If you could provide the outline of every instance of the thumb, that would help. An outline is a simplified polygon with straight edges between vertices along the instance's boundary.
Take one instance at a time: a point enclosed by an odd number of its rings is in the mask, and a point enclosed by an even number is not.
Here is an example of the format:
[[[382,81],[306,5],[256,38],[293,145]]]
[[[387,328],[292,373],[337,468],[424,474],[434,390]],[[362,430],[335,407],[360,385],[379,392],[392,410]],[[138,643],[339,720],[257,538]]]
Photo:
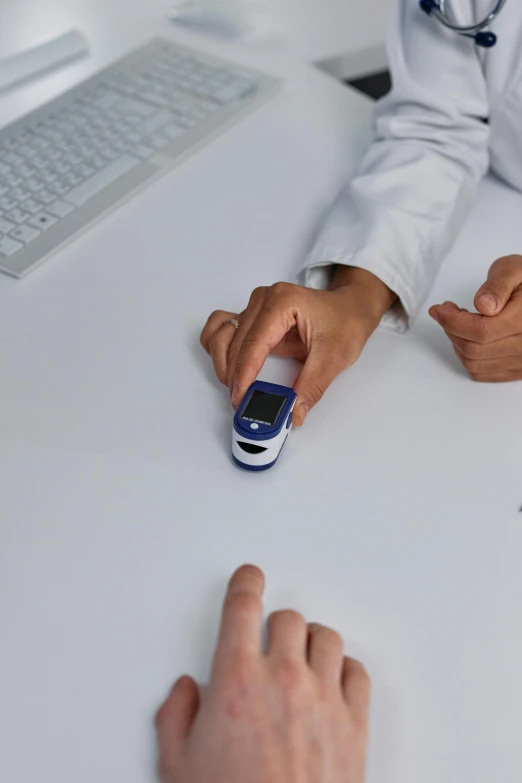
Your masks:
[[[171,691],[170,695],[158,711],[156,715],[156,725],[161,759],[166,762],[172,762],[180,755],[183,744],[189,734],[199,708],[200,700],[199,688],[196,682],[189,676],[184,676],[177,681]]]
[[[522,283],[522,255],[512,255],[498,259],[490,268],[487,281],[478,291],[475,298],[475,307],[482,315],[491,316],[499,314],[507,304],[512,294]]]
[[[325,343],[321,342],[314,342],[304,365],[294,384],[294,389],[298,396],[294,410],[293,421],[298,427],[303,424],[309,410],[321,400],[327,389],[343,368],[335,359]]]

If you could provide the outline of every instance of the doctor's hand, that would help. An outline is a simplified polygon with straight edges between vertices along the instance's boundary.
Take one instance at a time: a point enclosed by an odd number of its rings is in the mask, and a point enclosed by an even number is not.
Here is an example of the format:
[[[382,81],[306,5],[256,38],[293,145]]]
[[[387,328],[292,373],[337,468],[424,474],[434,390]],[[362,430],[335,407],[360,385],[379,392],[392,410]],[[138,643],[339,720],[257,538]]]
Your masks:
[[[159,770],[162,783],[335,783],[363,783],[367,740],[370,682],[362,664],[343,656],[342,640],[335,632],[320,625],[308,625],[300,615],[291,611],[276,612],[269,617],[267,652],[262,650],[262,613],[263,573],[253,566],[244,566],[235,573],[230,582],[223,611],[220,635],[214,659],[210,684],[201,692],[193,678],[180,678],[157,714],[156,722],[159,745]]]
[[[287,283],[278,283],[272,286],[255,289],[245,310],[239,314],[222,311],[212,313],[201,335],[201,343],[212,359],[217,378],[230,388],[233,406],[238,406],[250,385],[258,376],[269,354],[273,354],[300,360],[304,365],[293,386],[298,395],[292,421],[298,426],[303,424],[308,412],[321,398],[334,379],[357,360],[368,339],[396,298],[387,286],[371,273],[361,269],[338,266],[329,291],[318,291]],[[239,323],[238,329],[227,321],[235,317]]]
[[[472,378],[480,382],[502,382],[522,380],[522,255],[513,255],[498,259],[490,269],[487,282],[477,292],[474,304],[479,313],[471,313],[451,302],[432,307],[429,313],[442,327],[451,341],[458,357]]]

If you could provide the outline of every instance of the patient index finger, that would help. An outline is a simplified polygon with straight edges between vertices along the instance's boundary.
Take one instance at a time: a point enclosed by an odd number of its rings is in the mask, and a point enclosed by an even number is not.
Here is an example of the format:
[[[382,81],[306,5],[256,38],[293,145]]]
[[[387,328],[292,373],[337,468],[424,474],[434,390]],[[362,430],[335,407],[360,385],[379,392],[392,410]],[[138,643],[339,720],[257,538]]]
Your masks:
[[[262,616],[263,612],[262,599],[264,588],[264,576],[261,570],[254,566],[246,565],[238,569],[230,580],[223,608],[219,638],[214,661],[214,670],[218,669],[225,665],[227,660],[241,654],[248,656],[260,656],[262,651]]]

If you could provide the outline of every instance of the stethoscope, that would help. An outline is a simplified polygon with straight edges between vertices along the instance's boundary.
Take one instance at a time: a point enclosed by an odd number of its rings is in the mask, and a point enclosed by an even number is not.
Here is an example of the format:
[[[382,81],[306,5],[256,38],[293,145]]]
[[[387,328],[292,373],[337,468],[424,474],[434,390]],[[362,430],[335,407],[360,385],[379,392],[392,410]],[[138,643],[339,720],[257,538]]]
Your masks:
[[[468,26],[457,25],[452,20],[446,9],[447,5],[447,0],[420,0],[420,8],[429,15],[433,16],[446,27],[464,36],[469,37],[474,39],[477,45],[487,48],[494,46],[497,41],[497,37],[493,32],[485,30],[496,18],[505,4],[506,0],[498,0],[486,18],[481,22]]]

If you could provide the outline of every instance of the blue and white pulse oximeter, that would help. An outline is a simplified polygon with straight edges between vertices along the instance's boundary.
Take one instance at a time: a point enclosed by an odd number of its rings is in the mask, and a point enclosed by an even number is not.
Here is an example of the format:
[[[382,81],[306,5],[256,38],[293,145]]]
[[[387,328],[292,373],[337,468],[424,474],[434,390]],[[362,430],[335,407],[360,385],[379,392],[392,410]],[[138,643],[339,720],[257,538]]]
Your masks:
[[[255,381],[248,390],[234,417],[232,448],[233,461],[241,468],[252,471],[260,471],[269,469],[276,463],[292,425],[292,413],[297,396],[292,388],[260,381]]]

